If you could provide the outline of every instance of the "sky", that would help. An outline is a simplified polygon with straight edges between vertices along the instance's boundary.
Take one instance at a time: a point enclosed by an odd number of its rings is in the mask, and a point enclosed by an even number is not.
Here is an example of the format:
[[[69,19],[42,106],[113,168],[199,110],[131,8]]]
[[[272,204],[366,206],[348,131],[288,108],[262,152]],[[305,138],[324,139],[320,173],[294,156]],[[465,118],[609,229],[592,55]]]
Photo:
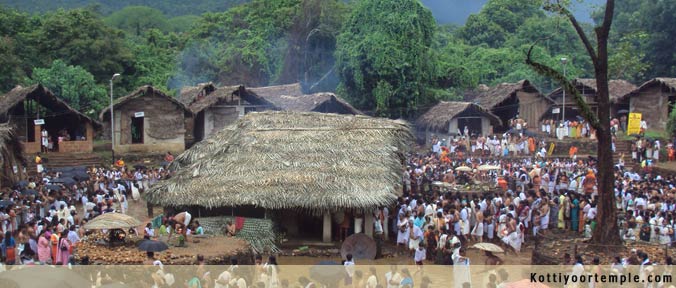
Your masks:
[[[452,23],[462,25],[470,14],[478,13],[482,6],[489,0],[421,0],[432,12],[438,23],[443,24],[447,24]],[[573,8],[575,15],[580,21],[591,22],[590,14],[594,7],[606,1],[602,0],[586,0],[582,3],[577,3],[577,1],[572,1],[576,3]]]

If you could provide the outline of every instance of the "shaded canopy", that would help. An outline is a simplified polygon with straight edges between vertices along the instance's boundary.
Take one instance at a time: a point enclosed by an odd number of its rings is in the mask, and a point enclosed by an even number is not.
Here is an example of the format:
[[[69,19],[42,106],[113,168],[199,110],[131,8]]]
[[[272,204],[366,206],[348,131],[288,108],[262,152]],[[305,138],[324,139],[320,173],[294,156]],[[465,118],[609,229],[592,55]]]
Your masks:
[[[174,177],[159,182],[144,195],[151,204],[166,206],[199,206],[208,208],[250,206],[272,209],[294,209],[316,211],[326,211],[349,208],[358,209],[369,209],[390,204],[396,200],[402,174],[403,152],[413,138],[409,126],[406,122],[360,116],[314,113],[271,112],[249,113],[234,124],[220,131],[178,156],[169,169],[177,170]]]
[[[146,85],[141,87],[132,93],[123,97],[119,98],[114,101],[113,108],[117,108],[123,105],[132,100],[149,95],[155,95],[166,99],[171,102],[185,112],[190,113],[190,111],[180,102],[172,97],[167,95],[161,91],[149,85]],[[99,119],[102,121],[109,119],[108,116],[110,109],[110,105],[99,113]]]
[[[6,122],[11,118],[11,114],[13,108],[26,99],[30,99],[49,109],[55,115],[67,114],[72,114],[82,121],[88,121],[95,126],[100,127],[100,123],[92,119],[86,115],[68,105],[65,101],[61,100],[48,89],[40,84],[37,84],[27,87],[18,86],[0,97],[0,121]],[[47,118],[49,115],[45,115]]]
[[[450,122],[455,118],[462,115],[466,115],[479,116],[488,118],[493,126],[497,126],[501,125],[501,120],[496,116],[480,106],[470,102],[450,102],[442,101],[434,106],[418,118],[416,122],[417,127],[425,130],[444,131],[448,130]]]

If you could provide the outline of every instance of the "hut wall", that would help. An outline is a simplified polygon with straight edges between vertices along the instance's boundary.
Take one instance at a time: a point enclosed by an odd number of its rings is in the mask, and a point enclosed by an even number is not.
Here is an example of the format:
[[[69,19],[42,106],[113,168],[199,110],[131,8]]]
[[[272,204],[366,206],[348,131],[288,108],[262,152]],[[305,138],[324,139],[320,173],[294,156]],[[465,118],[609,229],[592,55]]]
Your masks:
[[[205,110],[204,132],[206,137],[216,132],[221,130],[225,127],[235,122],[239,117],[239,113],[236,107],[213,107]]]
[[[115,151],[119,153],[129,153],[134,152],[149,153],[153,153],[170,151],[174,153],[182,153],[185,149],[185,123],[184,111],[179,107],[165,98],[153,95],[146,95],[129,101],[120,106],[115,108]],[[132,144],[131,127],[132,120],[136,112],[144,112],[143,127],[143,143],[136,144]]]
[[[674,93],[665,93],[660,85],[654,85],[641,90],[637,96],[631,97],[630,102],[630,112],[642,113],[642,119],[645,119],[650,129],[664,130],[666,128],[666,124],[668,120],[669,105],[669,96],[676,96]]]
[[[37,125],[35,125],[34,132],[34,139],[36,139],[36,141],[30,142],[22,142],[23,146],[23,149],[24,153],[29,154],[34,154],[38,152],[41,152],[41,142],[37,139],[41,139],[41,126]]]
[[[446,134],[449,135],[453,133],[457,133],[458,131],[458,120],[456,117],[449,122],[449,128]]]
[[[85,140],[83,141],[78,140],[74,141],[66,141],[59,143],[59,152],[73,153],[74,152],[93,152],[93,147],[94,129],[91,123],[85,123]]]
[[[194,145],[195,139],[195,132],[194,134],[195,126],[195,116],[190,116],[192,117],[185,117],[184,124],[185,133],[184,138],[185,146],[188,147],[192,146],[193,143]]]
[[[538,126],[539,119],[543,114],[547,112],[550,106],[549,102],[537,92],[532,92],[518,91],[517,96],[519,99],[519,116],[527,122],[529,127],[534,127]]]

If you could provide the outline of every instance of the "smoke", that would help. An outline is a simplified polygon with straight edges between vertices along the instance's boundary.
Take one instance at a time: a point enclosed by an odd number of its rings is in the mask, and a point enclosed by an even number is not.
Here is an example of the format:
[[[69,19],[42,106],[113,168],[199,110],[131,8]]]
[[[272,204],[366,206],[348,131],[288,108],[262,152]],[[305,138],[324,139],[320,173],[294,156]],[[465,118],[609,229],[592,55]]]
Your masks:
[[[204,40],[190,42],[186,47],[178,56],[176,67],[176,71],[173,77],[170,78],[167,85],[170,90],[180,91],[181,88],[188,86],[194,86],[200,83],[210,82],[214,82],[218,80],[219,68],[213,63],[217,57],[218,45],[210,41]]]

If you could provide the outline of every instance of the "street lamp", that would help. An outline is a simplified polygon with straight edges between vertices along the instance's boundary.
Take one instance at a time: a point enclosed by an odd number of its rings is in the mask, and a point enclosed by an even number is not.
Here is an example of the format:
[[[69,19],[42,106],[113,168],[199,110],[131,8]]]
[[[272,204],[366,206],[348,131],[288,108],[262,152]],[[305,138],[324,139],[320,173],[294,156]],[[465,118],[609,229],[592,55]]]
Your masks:
[[[563,95],[562,114],[562,121],[565,121],[565,110],[566,98],[566,94],[565,87],[563,87]],[[564,78],[566,78],[566,70],[567,58],[564,57],[560,59],[560,60],[563,65],[563,70]]]
[[[113,81],[118,77],[122,75],[119,73],[115,73],[110,80],[110,110],[111,132],[111,148],[112,162],[114,166],[115,160],[114,148],[115,142],[114,120],[113,99]]]

